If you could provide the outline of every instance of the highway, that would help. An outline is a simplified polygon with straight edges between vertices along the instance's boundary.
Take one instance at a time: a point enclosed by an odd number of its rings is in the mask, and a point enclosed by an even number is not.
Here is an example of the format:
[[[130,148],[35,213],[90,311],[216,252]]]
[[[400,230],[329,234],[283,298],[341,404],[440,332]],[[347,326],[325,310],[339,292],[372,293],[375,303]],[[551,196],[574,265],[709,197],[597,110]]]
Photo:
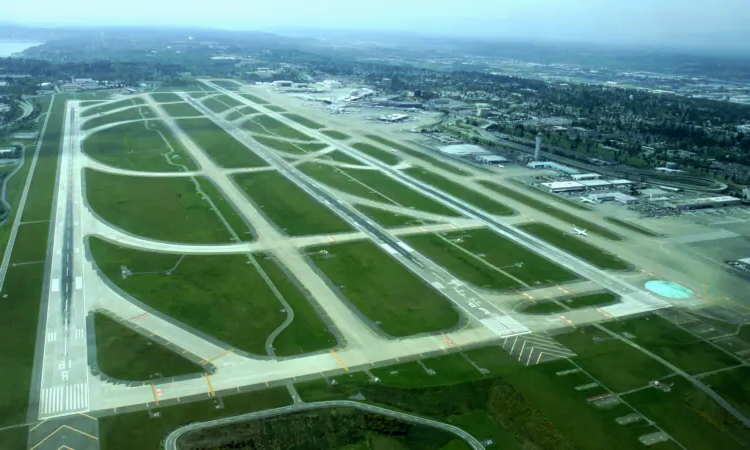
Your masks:
[[[308,135],[376,168],[390,177],[423,194],[453,209],[467,217],[481,220],[486,226],[502,236],[545,257],[575,273],[584,279],[590,280],[622,297],[622,302],[602,309],[613,315],[621,315],[625,312],[632,313],[668,307],[669,304],[655,297],[649,293],[622,280],[615,274],[607,273],[576,257],[521,230],[496,219],[482,210],[401,172],[374,158],[341,143],[315,130],[306,128],[278,113],[268,109],[263,105],[255,104],[236,93],[223,88],[209,81],[199,80],[205,84],[245,104],[253,107],[288,126]],[[267,152],[263,146],[249,138],[243,139],[239,138],[247,135],[241,131],[237,132],[236,127],[225,121],[196,101],[191,99],[193,105],[200,108],[206,115],[235,137],[251,145],[253,149],[263,148]]]
[[[230,425],[236,423],[264,419],[281,415],[290,414],[319,409],[336,408],[354,408],[368,412],[387,416],[407,422],[439,429],[453,434],[460,438],[474,450],[483,450],[484,446],[474,437],[460,428],[451,425],[414,415],[408,414],[353,401],[324,401],[312,403],[300,403],[285,407],[256,412],[204,422],[193,423],[179,428],[171,432],[165,439],[164,448],[168,450],[178,450],[178,441],[180,437],[189,432],[207,428]]]
[[[204,114],[236,139],[249,147],[286,177],[311,196],[331,209],[355,228],[369,237],[385,251],[395,258],[414,273],[443,294],[475,321],[488,327],[500,337],[507,337],[531,332],[528,328],[509,316],[483,297],[480,293],[468,286],[445,270],[417,252],[392,233],[381,227],[345,201],[332,193],[329,188],[304,174],[272,150],[268,149],[231,123],[185,94],[181,94],[182,98]]]
[[[49,282],[41,377],[39,396],[39,418],[44,419],[89,410],[88,363],[86,333],[86,315],[83,286],[83,252],[81,248],[83,238],[79,224],[81,203],[80,188],[80,168],[77,164],[78,140],[77,109],[69,103],[66,111],[64,135],[59,164],[57,202],[53,211],[52,224],[56,225],[53,239],[51,271],[47,275]]]

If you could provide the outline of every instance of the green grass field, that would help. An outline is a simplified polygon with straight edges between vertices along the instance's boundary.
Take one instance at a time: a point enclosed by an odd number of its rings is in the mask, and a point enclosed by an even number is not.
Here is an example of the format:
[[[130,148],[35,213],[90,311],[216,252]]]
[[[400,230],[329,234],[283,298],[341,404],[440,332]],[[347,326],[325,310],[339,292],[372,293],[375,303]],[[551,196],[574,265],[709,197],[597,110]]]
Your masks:
[[[225,408],[217,409],[212,399],[159,408],[160,418],[151,419],[147,411],[139,411],[102,417],[99,421],[100,444],[102,450],[157,449],[167,434],[180,426],[201,421],[206,421],[290,405],[292,401],[284,386],[257,391],[245,392],[221,398]]]
[[[586,326],[569,333],[556,335],[555,339],[576,353],[577,355],[573,360],[585,370],[615,392],[624,392],[648,385],[649,382],[672,374],[671,370],[649,356],[619,340],[612,339],[604,332],[592,326]]]
[[[370,139],[392,148],[396,149],[411,156],[421,159],[435,166],[458,175],[468,175],[468,172],[452,164],[445,163],[437,158],[415,150],[403,145],[389,140],[376,135],[365,135]]]
[[[750,367],[742,366],[731,370],[720,372],[704,377],[702,381],[711,386],[711,388],[746,416],[750,416]]]
[[[478,208],[482,209],[488,213],[498,215],[513,215],[515,210],[463,185],[452,181],[433,172],[428,171],[420,167],[413,167],[403,171],[407,174],[415,178],[433,186],[455,197],[473,205]]]
[[[226,94],[221,94],[215,98],[230,107],[236,107],[242,105],[242,103],[234,98]]]
[[[323,156],[321,156],[317,159],[324,159],[343,163],[347,164],[358,165],[363,165],[360,161],[339,150],[335,150],[328,153]]]
[[[604,250],[556,228],[546,224],[538,222],[534,223],[519,225],[518,228],[530,233],[549,243],[590,263],[602,269],[619,270],[625,270],[629,269],[629,264],[616,256]]]
[[[233,178],[267,217],[286,233],[293,236],[316,234],[325,234],[352,231],[351,227],[343,220],[326,207],[318,202],[282,175],[276,172],[258,172],[254,173],[235,174]]]
[[[142,99],[137,97],[133,97],[128,99],[112,102],[105,103],[98,106],[94,106],[86,109],[81,112],[80,117],[87,117],[92,116],[114,110],[115,109],[127,107],[135,105],[142,105],[146,102]]]
[[[429,222],[410,216],[402,215],[388,211],[363,205],[355,205],[356,209],[380,225],[387,228],[394,227],[400,227],[421,225]]]
[[[222,96],[215,96],[217,97],[212,97],[201,100],[201,101],[207,108],[216,113],[221,113],[231,108],[231,106],[225,103],[218,97]]]
[[[582,218],[579,216],[560,209],[545,202],[534,198],[515,190],[491,182],[483,181],[479,181],[480,184],[504,196],[508,197],[563,221],[567,222],[578,227],[586,229],[589,232],[611,240],[622,240],[622,237],[603,227],[595,223]]]
[[[631,403],[650,419],[655,421],[669,434],[692,450],[734,450],[745,449],[750,446],[750,431],[704,393],[683,378],[675,377],[668,382],[674,383],[670,394],[654,389],[643,390],[624,396],[625,400]]]
[[[242,83],[236,81],[228,80],[211,80],[211,82],[225,89],[234,91],[239,89],[242,85]],[[200,86],[205,87],[205,84]]]
[[[437,234],[426,234],[409,236],[404,239],[409,245],[447,270],[457,277],[475,286],[490,289],[500,290],[517,289],[525,287],[523,283],[530,286],[552,284],[576,279],[575,275],[551,262],[487,229],[479,229]]]
[[[518,310],[526,314],[551,314],[571,310],[594,306],[616,303],[620,300],[616,295],[609,293],[598,293],[587,295],[579,296],[557,301],[525,301],[521,304],[525,305]]]
[[[286,109],[277,105],[269,104],[270,105],[266,105],[266,108],[272,111],[277,112],[286,112]]]
[[[316,351],[325,350],[336,346],[337,342],[323,321],[311,302],[302,291],[291,273],[268,255],[258,254],[256,259],[263,270],[285,299],[289,303],[294,314],[294,318],[292,322],[272,343],[277,356],[291,356]]]
[[[511,180],[512,183],[516,185],[516,187],[520,188],[529,192],[533,192],[554,202],[561,203],[576,209],[583,211],[592,211],[592,208],[580,202],[577,202],[565,196],[543,190],[529,185],[518,180]]]
[[[173,117],[203,117],[203,114],[187,102],[181,102],[183,103],[165,104],[161,105],[162,109],[168,114]]]
[[[314,142],[306,143],[297,143],[268,137],[260,135],[253,135],[254,139],[261,144],[269,148],[283,152],[293,154],[303,154],[320,150],[327,147],[327,144]]]
[[[35,222],[31,223],[26,223],[19,226],[13,250],[13,263],[20,263],[41,262],[46,259],[47,249],[47,238],[49,230],[49,222]]]
[[[627,332],[636,336],[634,342],[663,358],[681,369],[691,374],[695,374],[720,369],[737,365],[740,361],[726,354],[668,321],[658,316],[650,316],[612,322],[605,324],[607,328],[617,333]]]
[[[305,141],[312,141],[312,138],[296,130],[277,120],[265,115],[258,115],[241,124],[242,128],[247,130],[253,133],[268,134],[280,137],[281,138]]]
[[[311,258],[329,279],[356,308],[385,332],[393,336],[407,336],[419,333],[432,332],[450,328],[457,324],[459,315],[450,302],[440,294],[370,241],[359,241],[350,243],[316,247],[306,249]],[[327,254],[322,254],[321,250],[326,250]]]
[[[145,122],[133,122],[119,125],[96,132],[85,139],[83,143],[83,150],[90,157],[102,163],[110,166],[128,170],[155,172],[177,172],[185,170],[197,170],[198,166],[189,154],[162,121],[153,120]]]
[[[402,206],[431,213],[455,217],[460,215],[452,210],[429,198],[424,196],[380,172],[375,170],[364,170],[339,168],[325,164],[311,162],[300,165],[298,169],[313,178],[331,187],[363,198]]]
[[[88,203],[94,211],[104,220],[130,233],[157,240],[190,243],[226,243],[232,241],[232,237],[206,199],[197,192],[194,182],[189,178],[159,178],[120,176],[87,169],[85,173],[85,184]],[[201,185],[210,198],[216,202],[225,201],[215,187],[209,183]],[[234,229],[242,239],[253,239],[248,233],[247,224],[244,229]],[[229,222],[236,226],[237,222]]]
[[[249,106],[244,106],[244,107],[236,110],[230,113],[226,116],[226,120],[231,121],[235,120],[250,114],[257,113],[257,110]]]
[[[173,93],[150,93],[149,95],[156,101],[160,103],[175,102],[181,102],[182,98],[178,95]]]
[[[654,237],[659,237],[659,234],[641,226],[636,224],[613,217],[604,217],[604,220],[611,223],[638,233],[645,236]]]
[[[266,355],[265,345],[266,339],[285,319],[281,304],[258,272],[245,255],[195,256],[145,252],[121,247],[97,238],[90,238],[89,243],[94,260],[107,278],[138,300],[175,319],[234,347],[255,354]],[[133,274],[123,280],[122,271],[123,266],[128,268]]]
[[[321,129],[326,127],[320,124],[305,117],[297,114],[290,113],[286,113],[284,116],[308,128],[314,129],[316,130]]]
[[[97,117],[93,117],[82,124],[81,129],[84,130],[88,130],[109,124],[124,121],[129,121],[136,120],[141,121],[144,119],[151,119],[155,117],[154,111],[150,108],[146,106],[139,106],[123,110],[122,111]]]
[[[81,101],[80,104],[81,107],[87,107],[100,104],[104,102],[104,100],[95,100],[91,101]]]
[[[268,101],[264,100],[263,99],[252,94],[244,93],[239,95],[255,103],[262,105],[268,105],[269,103]]]
[[[177,121],[179,125],[199,147],[203,149],[210,158],[217,164],[226,168],[257,167],[263,167],[267,165],[263,159],[231,136],[209,119],[188,119]]]
[[[337,140],[345,140],[351,138],[350,136],[346,134],[339,131],[333,130],[321,130],[321,134],[322,133],[327,136]]]
[[[168,349],[108,316],[101,313],[96,313],[94,318],[96,342],[97,364],[100,370],[105,374],[116,379],[126,381],[144,381],[156,378],[165,378],[204,371],[202,367],[178,355],[179,348]]]
[[[389,165],[394,165],[400,163],[400,158],[386,150],[374,146],[366,143],[358,143],[351,144],[351,147],[381,161],[382,162]]]

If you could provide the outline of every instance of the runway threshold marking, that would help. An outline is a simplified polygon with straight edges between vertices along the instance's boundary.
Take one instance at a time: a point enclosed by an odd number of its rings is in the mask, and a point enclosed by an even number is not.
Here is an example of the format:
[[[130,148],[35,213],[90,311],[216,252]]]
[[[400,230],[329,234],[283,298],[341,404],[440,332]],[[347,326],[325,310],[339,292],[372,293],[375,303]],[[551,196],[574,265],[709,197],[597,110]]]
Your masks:
[[[349,371],[349,367],[344,363],[337,353],[337,352],[331,349],[330,351],[333,356],[338,362],[347,373]]]
[[[210,379],[208,373],[204,372],[204,376],[206,380],[209,390],[209,395],[213,397],[215,396],[215,392],[210,381]]]

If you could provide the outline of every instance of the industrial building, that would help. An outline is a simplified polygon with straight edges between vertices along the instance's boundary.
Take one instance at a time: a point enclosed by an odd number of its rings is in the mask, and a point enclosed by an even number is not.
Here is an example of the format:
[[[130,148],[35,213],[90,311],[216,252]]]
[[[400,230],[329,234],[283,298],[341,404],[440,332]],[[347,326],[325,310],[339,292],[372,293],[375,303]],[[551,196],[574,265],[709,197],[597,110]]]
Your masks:
[[[583,180],[577,181],[581,184],[587,188],[594,189],[606,187],[610,187],[611,185],[610,181],[594,179],[590,179],[588,180]]]
[[[732,206],[741,204],[742,200],[738,198],[729,196],[718,196],[716,197],[699,198],[693,199],[674,200],[667,204],[673,208],[681,210],[692,209],[697,209],[715,207]]]
[[[609,180],[610,184],[614,185],[615,186],[628,186],[633,184],[633,182],[629,180],[623,179],[616,179],[612,180]]]
[[[486,155],[491,154],[481,147],[476,145],[470,144],[458,144],[454,145],[450,145],[437,148],[442,153],[452,156],[458,156],[463,157],[475,155],[477,156],[482,155]]]
[[[571,176],[572,179],[576,181],[585,180],[601,179],[601,174],[595,173],[586,173],[584,174],[575,174]]]
[[[560,181],[556,182],[541,183],[542,185],[548,188],[550,192],[554,193],[565,192],[580,191],[586,189],[584,185],[578,182],[572,181]]]
[[[527,163],[527,167],[535,169],[550,169],[558,171],[570,175],[578,174],[581,172],[576,169],[553,162],[549,161],[535,161],[528,164]]]
[[[638,198],[633,196],[628,195],[620,192],[608,192],[606,193],[595,193],[588,195],[588,199],[594,202],[599,203],[606,201],[615,201],[624,204],[633,204],[638,203]]]
[[[480,155],[473,158],[478,162],[484,164],[502,164],[508,162],[507,158],[497,155],[492,154],[490,155]]]

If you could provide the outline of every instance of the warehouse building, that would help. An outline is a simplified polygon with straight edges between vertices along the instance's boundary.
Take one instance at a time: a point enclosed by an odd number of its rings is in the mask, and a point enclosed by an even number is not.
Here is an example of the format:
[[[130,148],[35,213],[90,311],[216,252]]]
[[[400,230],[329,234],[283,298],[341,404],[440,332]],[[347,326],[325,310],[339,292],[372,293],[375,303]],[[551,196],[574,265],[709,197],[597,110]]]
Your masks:
[[[674,200],[667,205],[673,208],[682,210],[729,206],[739,205],[742,201],[738,198],[729,196],[719,196],[715,197],[699,198],[694,199]]]
[[[596,173],[595,173],[587,173],[583,174],[575,174],[570,177],[575,181],[601,179],[601,175]]]
[[[549,161],[535,161],[530,163],[526,166],[535,169],[549,169],[558,171],[567,174],[571,175],[580,173],[580,171],[570,167],[564,165]]]
[[[542,183],[542,185],[549,189],[549,191],[553,193],[566,192],[580,191],[586,189],[584,185],[578,182],[572,181],[560,181],[556,182]]]
[[[599,203],[607,201],[615,201],[619,203],[626,204],[633,204],[638,203],[638,198],[633,196],[628,195],[620,192],[609,192],[605,193],[596,193],[588,195],[588,199],[594,202]]]
[[[596,189],[606,187],[610,187],[611,185],[610,181],[595,179],[590,179],[586,180],[581,180],[577,182],[588,188],[592,189]]]
[[[490,154],[488,155],[479,155],[474,158],[477,162],[484,164],[503,164],[507,162],[507,158],[498,155]]]

